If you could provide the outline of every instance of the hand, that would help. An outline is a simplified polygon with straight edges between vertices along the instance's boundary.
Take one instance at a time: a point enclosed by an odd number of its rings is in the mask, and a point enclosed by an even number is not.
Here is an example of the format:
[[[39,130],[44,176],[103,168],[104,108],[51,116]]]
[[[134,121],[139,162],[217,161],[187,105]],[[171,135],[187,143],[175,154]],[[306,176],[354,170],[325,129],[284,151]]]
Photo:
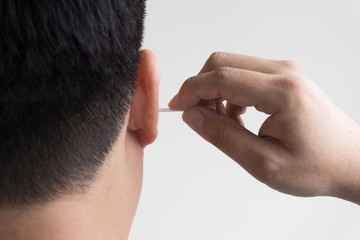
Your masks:
[[[183,120],[202,137],[217,147],[234,160],[256,178],[270,187],[282,192],[299,196],[316,196],[323,195],[339,197],[360,204],[360,126],[344,113],[325,95],[295,62],[268,60],[247,56],[225,53],[214,53],[208,60],[199,74],[186,80],[178,93],[168,105],[173,109],[184,110]],[[245,128],[240,116],[250,106],[254,106],[257,110],[270,115],[262,125],[257,136]],[[225,108],[221,103],[222,99],[228,101]]]

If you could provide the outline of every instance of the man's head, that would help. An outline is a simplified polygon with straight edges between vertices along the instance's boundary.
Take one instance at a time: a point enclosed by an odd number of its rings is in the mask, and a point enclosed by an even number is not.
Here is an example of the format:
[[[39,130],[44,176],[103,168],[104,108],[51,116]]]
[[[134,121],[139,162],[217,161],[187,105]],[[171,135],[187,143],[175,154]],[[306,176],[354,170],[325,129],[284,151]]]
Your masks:
[[[142,38],[145,7],[144,0],[68,0],[54,1],[43,0],[31,1],[7,0],[1,2],[0,27],[0,161],[0,208],[16,208],[48,203],[66,196],[86,194],[95,182],[100,182],[111,169],[116,161],[125,161],[121,166],[131,172],[128,179],[121,179],[136,188],[140,188],[142,164],[137,163],[132,166],[129,160],[137,157],[142,160],[142,151],[145,146],[153,141],[156,136],[158,85],[158,76],[155,59],[149,51],[140,52]]]

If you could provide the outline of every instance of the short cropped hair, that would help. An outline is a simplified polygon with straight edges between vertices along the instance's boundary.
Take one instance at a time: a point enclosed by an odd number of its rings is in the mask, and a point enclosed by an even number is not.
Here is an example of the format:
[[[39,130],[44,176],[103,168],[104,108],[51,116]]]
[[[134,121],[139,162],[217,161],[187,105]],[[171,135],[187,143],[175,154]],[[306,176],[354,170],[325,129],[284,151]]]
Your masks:
[[[21,206],[53,200],[63,194],[83,193],[96,177],[121,130],[131,102],[137,79],[139,55],[142,40],[145,11],[145,0],[3,0],[0,4],[0,190],[0,206]]]

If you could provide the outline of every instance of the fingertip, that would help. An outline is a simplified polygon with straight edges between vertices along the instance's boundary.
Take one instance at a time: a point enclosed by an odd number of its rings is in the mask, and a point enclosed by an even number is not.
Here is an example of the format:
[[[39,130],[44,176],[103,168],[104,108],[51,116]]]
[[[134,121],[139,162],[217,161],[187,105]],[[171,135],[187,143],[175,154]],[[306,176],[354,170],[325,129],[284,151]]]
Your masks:
[[[194,131],[199,132],[204,122],[205,118],[204,114],[200,111],[199,110],[199,109],[195,107],[187,110],[183,113],[182,117],[185,123],[191,127]]]
[[[177,98],[178,94],[176,94],[170,101],[168,104],[168,106],[170,109],[174,109],[176,106]]]

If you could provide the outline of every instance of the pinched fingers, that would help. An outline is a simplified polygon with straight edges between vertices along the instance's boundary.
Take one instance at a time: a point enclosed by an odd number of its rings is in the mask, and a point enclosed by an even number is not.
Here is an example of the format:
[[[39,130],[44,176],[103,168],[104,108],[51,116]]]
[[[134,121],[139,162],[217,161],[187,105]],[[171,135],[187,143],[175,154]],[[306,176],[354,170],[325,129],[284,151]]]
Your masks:
[[[238,123],[243,126],[245,126],[243,121],[241,117],[241,115],[245,113],[247,108],[248,107],[236,105],[228,102],[226,105],[226,115],[233,119],[234,120]]]
[[[270,114],[275,112],[282,106],[281,93],[274,83],[275,78],[274,75],[247,70],[228,67],[223,67],[213,71],[197,75],[186,80],[177,94],[169,104],[169,107],[173,109],[185,110],[197,104],[203,100],[211,100],[220,98],[225,100],[230,103],[240,106],[258,106],[265,112]]]
[[[278,148],[271,142],[257,136],[225,115],[221,114],[214,110],[204,107],[197,106],[184,111],[183,120],[201,136],[226,154],[251,174],[259,180],[267,184],[276,184],[278,172],[281,164],[282,151],[278,151]]]

